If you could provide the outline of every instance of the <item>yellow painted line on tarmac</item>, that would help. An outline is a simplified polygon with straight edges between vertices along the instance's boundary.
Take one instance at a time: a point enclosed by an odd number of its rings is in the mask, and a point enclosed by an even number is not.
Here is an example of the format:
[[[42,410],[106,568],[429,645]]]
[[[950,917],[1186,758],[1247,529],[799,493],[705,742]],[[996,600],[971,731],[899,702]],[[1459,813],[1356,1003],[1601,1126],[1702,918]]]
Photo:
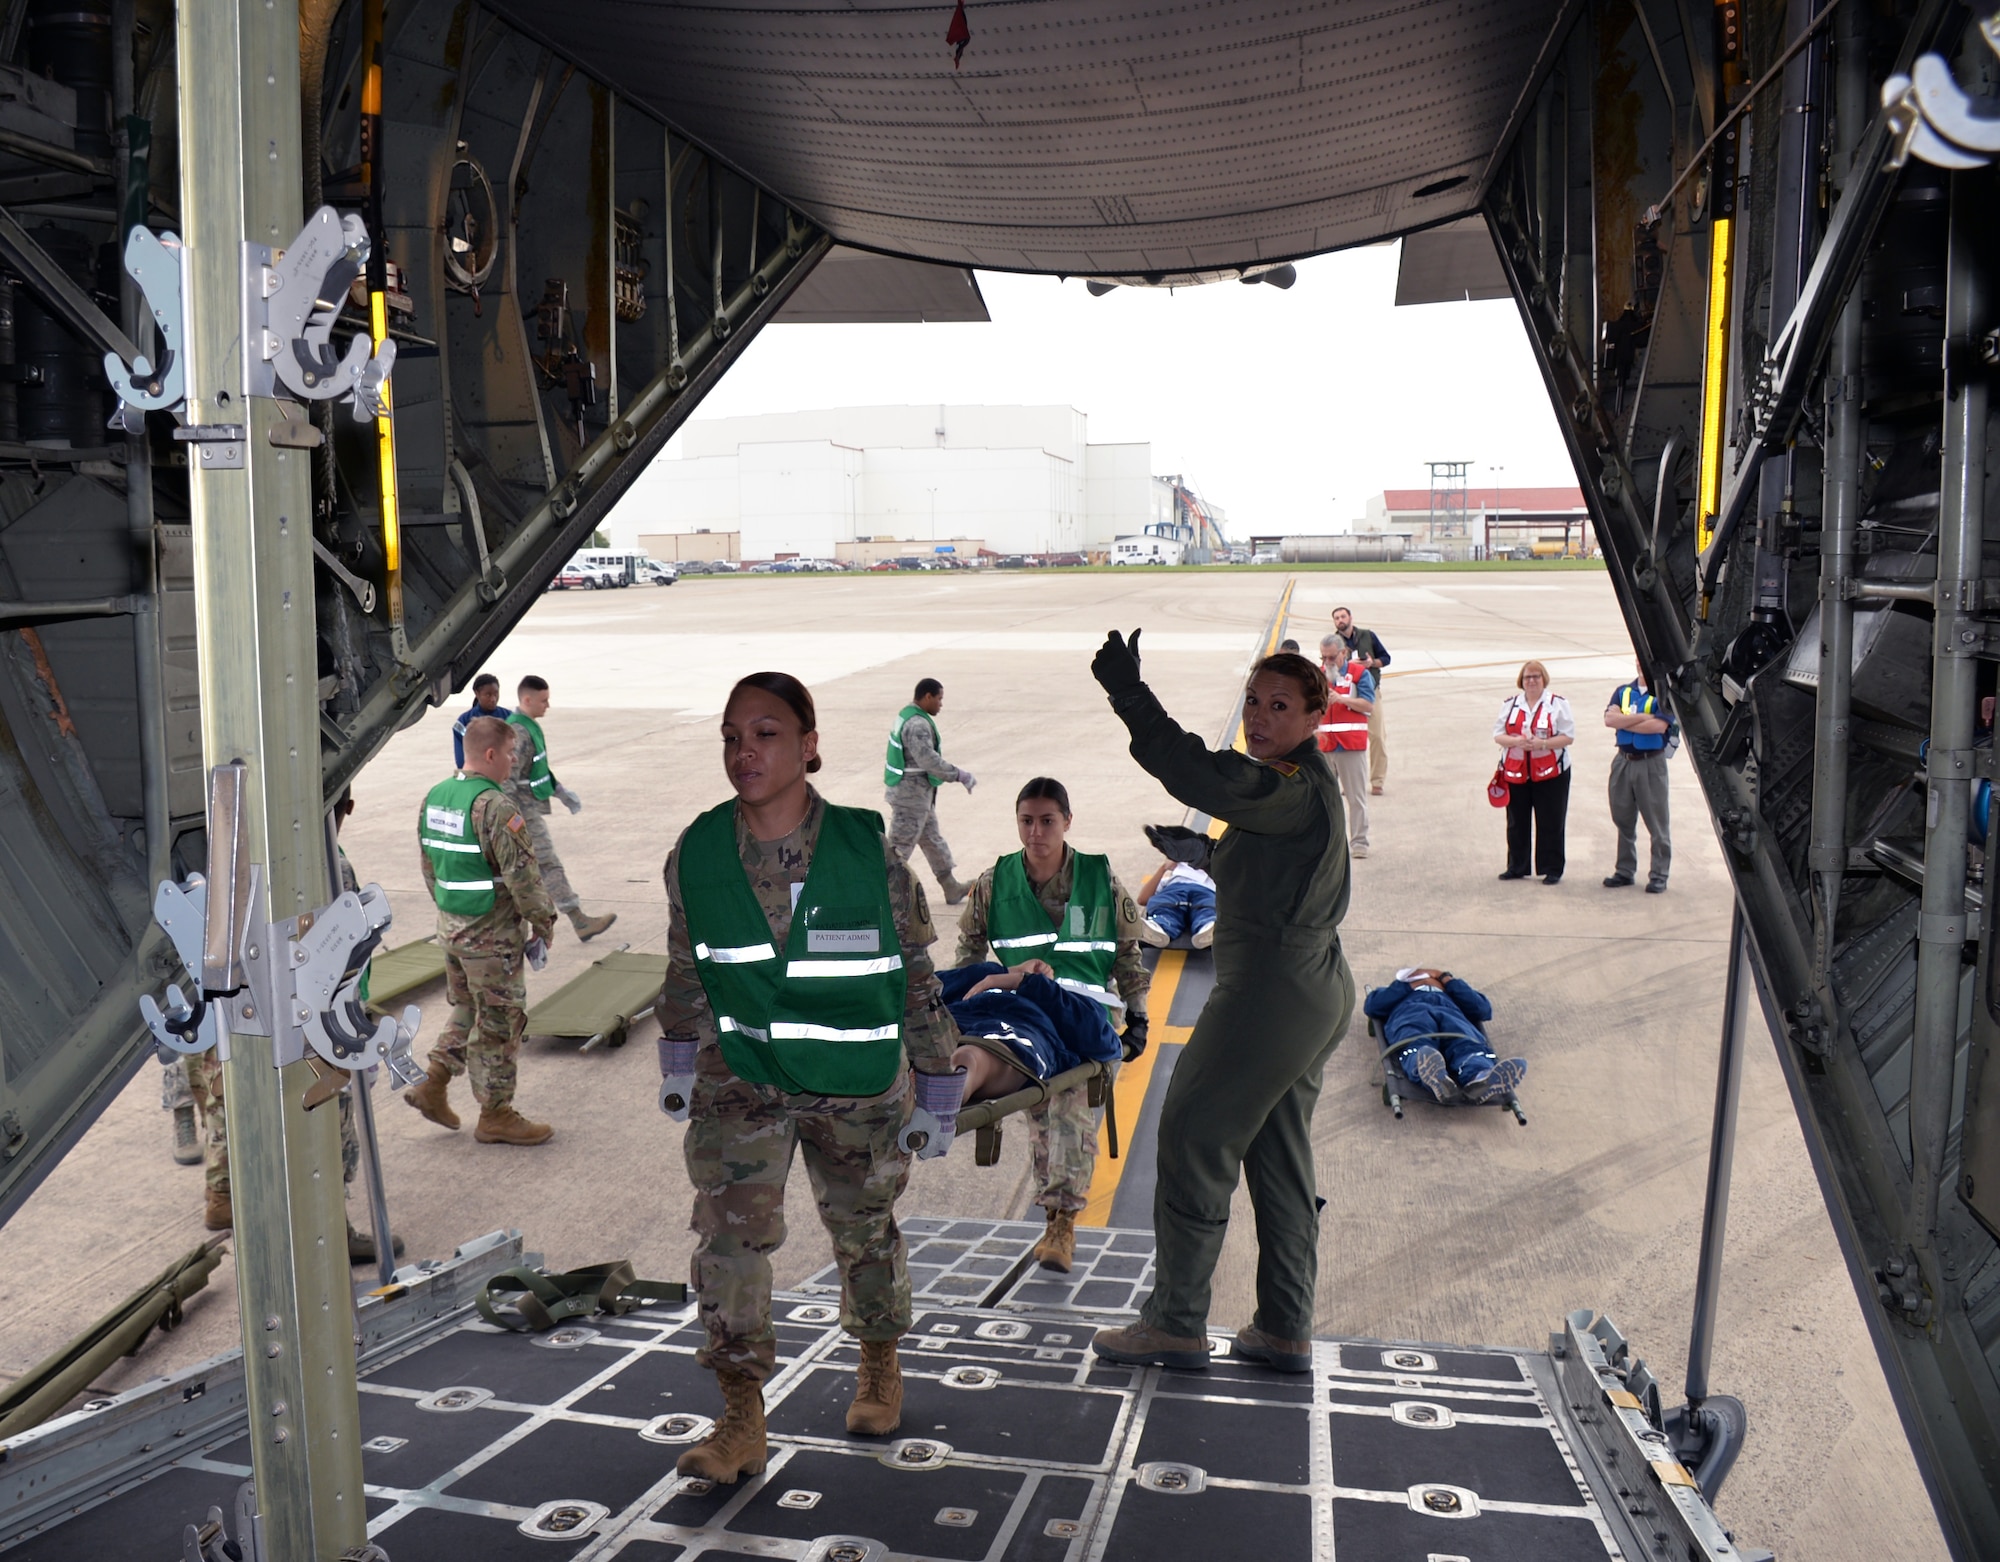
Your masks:
[[[1120,1137],[1120,1157],[1114,1160],[1104,1151],[1102,1135],[1085,1208],[1078,1215],[1078,1225],[1106,1227],[1124,1168],[1133,1151],[1138,1125],[1162,1044],[1187,1041],[1193,1027],[1168,1025],[1165,1017],[1170,1014],[1186,959],[1185,951],[1170,949],[1161,953],[1148,996],[1149,1015],[1158,1015],[1159,1024],[1149,1026],[1149,1044],[1145,1052],[1121,1068],[1113,1089]]]

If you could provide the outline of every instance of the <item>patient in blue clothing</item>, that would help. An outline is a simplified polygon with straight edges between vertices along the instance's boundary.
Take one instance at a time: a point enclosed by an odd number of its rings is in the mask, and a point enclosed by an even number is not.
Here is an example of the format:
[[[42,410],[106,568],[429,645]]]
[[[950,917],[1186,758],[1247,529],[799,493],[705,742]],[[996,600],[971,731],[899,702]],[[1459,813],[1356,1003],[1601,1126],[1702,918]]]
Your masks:
[[[1489,999],[1461,978],[1436,968],[1405,968],[1387,985],[1368,993],[1363,1011],[1378,1024],[1386,1045],[1406,1044],[1395,1060],[1407,1079],[1422,1086],[1442,1104],[1503,1102],[1525,1077],[1526,1061],[1518,1057],[1499,1061],[1483,1029],[1493,1013]]]
[[[967,1069],[966,1102],[1008,1095],[1092,1061],[1111,1062],[1121,1057],[1120,1043],[1102,1005],[1060,987],[1047,963],[1031,959],[1011,971],[999,964],[981,963],[938,972],[943,998],[965,1042],[954,1054],[954,1063]]]

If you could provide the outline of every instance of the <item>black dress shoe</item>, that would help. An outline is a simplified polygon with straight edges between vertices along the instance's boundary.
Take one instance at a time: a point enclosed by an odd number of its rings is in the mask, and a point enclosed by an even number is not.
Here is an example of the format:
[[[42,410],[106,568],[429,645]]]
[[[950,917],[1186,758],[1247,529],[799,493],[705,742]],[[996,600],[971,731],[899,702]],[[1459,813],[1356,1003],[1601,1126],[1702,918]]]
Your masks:
[[[1558,884],[1562,878],[1562,874],[1558,872],[1544,876],[1542,881],[1544,885],[1551,886]]]
[[[1602,879],[1603,887],[1630,887],[1635,881],[1633,877],[1619,874],[1615,874]]]
[[[1654,880],[1649,882],[1646,888],[1646,894],[1660,894],[1665,892],[1668,884],[1663,880]]]
[[[1530,876],[1528,872],[1509,869],[1498,875],[1499,879],[1503,881],[1524,879]]]

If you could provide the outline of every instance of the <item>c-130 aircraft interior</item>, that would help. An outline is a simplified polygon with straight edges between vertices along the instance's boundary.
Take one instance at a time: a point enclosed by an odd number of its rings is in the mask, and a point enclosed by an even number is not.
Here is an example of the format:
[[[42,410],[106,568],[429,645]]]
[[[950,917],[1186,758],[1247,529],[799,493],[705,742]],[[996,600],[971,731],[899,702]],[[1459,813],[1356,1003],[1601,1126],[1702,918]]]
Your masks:
[[[1601,1314],[1553,1318],[1545,1353],[1322,1341],[1295,1467],[1219,1472],[1166,1429],[1263,1448],[1269,1395],[1226,1377],[1193,1389],[1089,1364],[1087,1308],[1007,1305],[1006,1285],[930,1307],[978,1420],[859,1451],[824,1431],[816,1364],[838,1358],[837,1310],[801,1292],[779,1329],[797,1384],[771,1422],[790,1462],[748,1493],[671,1476],[699,1416],[619,1429],[569,1413],[589,1363],[470,1323],[486,1279],[523,1260],[520,1236],[473,1244],[336,1315],[331,1120],[302,1103],[340,1068],[408,1069],[408,1035],[348,1002],[372,912],[328,886],[325,811],[392,735],[461,691],[745,347],[836,267],[890,304],[987,268],[1146,288],[1257,280],[1315,254],[1402,237],[1444,298],[1487,283],[1516,302],[1636,649],[1679,721],[1737,896],[1732,1014],[1762,1011],[1901,1422],[1953,1555],[2000,1556],[2000,952],[1984,880],[2000,633],[2000,472],[1990,388],[2000,365],[2000,14],[1944,0],[1460,0],[1450,3],[885,4],[464,0],[9,0],[0,6],[0,923],[0,1220],[13,1213],[157,1048],[211,1045],[225,1004],[245,1351],[0,1443],[0,1548],[27,1556],[460,1557],[1124,1558],[1173,1552],[1374,1557],[1745,1557],[1710,1507],[1751,1426],[1725,1393],[1673,1396]],[[652,1301],[612,1320],[626,1373],[694,1373],[687,1307]],[[624,1460],[651,1471],[621,1507],[580,1499],[564,1472]],[[464,1413],[491,1398],[513,1403],[508,1439]],[[425,1469],[390,1479],[371,1462],[414,1442]]]

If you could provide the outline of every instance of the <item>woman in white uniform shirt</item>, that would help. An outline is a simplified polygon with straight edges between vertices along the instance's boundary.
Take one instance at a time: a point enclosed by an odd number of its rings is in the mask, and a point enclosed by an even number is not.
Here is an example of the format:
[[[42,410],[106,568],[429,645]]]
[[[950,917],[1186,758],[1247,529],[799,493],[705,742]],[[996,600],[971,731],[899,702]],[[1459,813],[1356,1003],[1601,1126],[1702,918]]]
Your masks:
[[[1493,729],[1494,741],[1503,751],[1502,772],[1510,788],[1507,809],[1507,867],[1499,876],[1503,880],[1523,879],[1538,873],[1546,886],[1559,883],[1564,872],[1566,815],[1571,779],[1569,747],[1574,739],[1574,720],[1566,699],[1549,691],[1547,670],[1541,662],[1527,661],[1517,679],[1517,693],[1504,702]]]

